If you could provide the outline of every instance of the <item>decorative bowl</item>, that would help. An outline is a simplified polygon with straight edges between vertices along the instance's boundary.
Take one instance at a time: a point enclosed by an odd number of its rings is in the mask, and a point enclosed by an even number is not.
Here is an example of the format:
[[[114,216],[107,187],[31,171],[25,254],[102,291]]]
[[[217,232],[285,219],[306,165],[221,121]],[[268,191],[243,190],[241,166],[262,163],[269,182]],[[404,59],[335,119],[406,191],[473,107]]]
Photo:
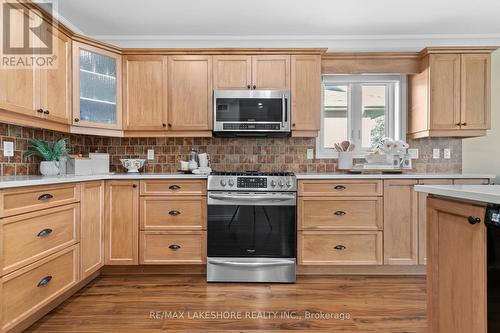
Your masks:
[[[124,168],[125,167],[128,171],[128,173],[139,173],[139,169],[143,167],[145,162],[145,160],[143,159],[120,159],[121,162]]]

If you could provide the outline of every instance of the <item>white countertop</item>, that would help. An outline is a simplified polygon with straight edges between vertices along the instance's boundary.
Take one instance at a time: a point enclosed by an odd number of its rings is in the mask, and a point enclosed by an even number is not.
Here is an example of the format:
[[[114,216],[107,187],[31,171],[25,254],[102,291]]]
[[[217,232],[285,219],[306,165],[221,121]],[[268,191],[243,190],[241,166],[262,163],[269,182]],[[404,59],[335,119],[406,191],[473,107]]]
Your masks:
[[[68,175],[52,177],[38,176],[12,176],[0,177],[0,189],[29,186],[67,183],[98,180],[123,179],[206,179],[207,175],[200,175],[173,173],[166,174],[112,174],[100,175],[80,176]],[[323,173],[319,174],[311,173],[298,173],[296,179],[437,179],[444,178],[465,179],[469,178],[474,179],[492,179],[496,176],[489,174],[355,174],[333,173]]]
[[[475,201],[494,204],[500,204],[500,185],[416,185],[414,189],[418,192],[422,192],[434,195],[454,198],[459,199]]]

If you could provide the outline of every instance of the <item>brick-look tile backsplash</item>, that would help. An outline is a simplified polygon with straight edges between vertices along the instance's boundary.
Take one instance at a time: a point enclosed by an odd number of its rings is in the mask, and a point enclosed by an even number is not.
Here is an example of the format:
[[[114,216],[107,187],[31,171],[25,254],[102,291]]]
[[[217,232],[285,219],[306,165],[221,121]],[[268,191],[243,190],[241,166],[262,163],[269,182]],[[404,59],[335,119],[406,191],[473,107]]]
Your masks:
[[[143,172],[150,173],[168,173],[177,171],[180,160],[187,160],[189,149],[194,148],[200,152],[206,152],[211,156],[212,168],[218,171],[242,171],[249,170],[272,171],[313,172],[334,172],[336,167],[336,159],[321,159],[307,160],[306,155],[307,148],[315,149],[315,139],[311,138],[116,138],[69,134],[45,130],[28,128],[0,123],[0,135],[2,143],[0,147],[0,176],[38,174],[38,158],[25,158],[29,138],[36,138],[48,141],[55,141],[62,137],[69,138],[68,143],[72,154],[87,154],[91,152],[103,152],[111,154],[111,171],[122,172],[126,171],[120,164],[120,158],[146,158],[148,149],[155,149],[155,160],[146,162]],[[446,138],[410,140],[410,146],[419,149],[419,159],[414,162],[414,171],[436,173],[436,172],[453,173],[461,172],[462,147],[460,139]],[[432,159],[432,148],[450,148],[453,156],[448,160],[442,159],[436,160]],[[3,141],[15,141],[15,155],[11,157],[3,157]]]

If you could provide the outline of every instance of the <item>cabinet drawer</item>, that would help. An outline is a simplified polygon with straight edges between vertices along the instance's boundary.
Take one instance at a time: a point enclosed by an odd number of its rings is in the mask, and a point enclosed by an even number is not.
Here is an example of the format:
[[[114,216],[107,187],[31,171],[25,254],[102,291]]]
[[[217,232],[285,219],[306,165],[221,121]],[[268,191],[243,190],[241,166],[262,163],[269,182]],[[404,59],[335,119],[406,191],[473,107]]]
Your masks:
[[[29,212],[79,201],[80,197],[79,184],[64,184],[66,185],[46,186],[40,186],[12,189],[10,189],[0,192],[0,201],[3,205],[0,204],[0,217],[9,216]]]
[[[140,184],[141,190],[140,195],[190,195],[194,196],[199,195],[206,195],[206,180],[179,180],[173,179],[171,180],[141,180]]]
[[[141,233],[141,243],[140,264],[200,264],[205,263],[206,255],[206,232],[198,231],[185,232],[177,231],[165,232],[145,231]]]
[[[382,180],[300,180],[298,183],[298,195],[301,196],[382,196],[383,191]]]
[[[13,271],[21,267],[40,259],[61,249],[79,241],[79,222],[80,212],[79,203],[52,208],[36,212],[19,215],[3,219],[2,224],[3,260],[2,275]]]
[[[79,281],[79,268],[78,264],[79,252],[78,245],[74,245],[19,270],[2,278],[2,329],[6,331],[74,286]]]
[[[382,231],[329,232],[305,231],[299,233],[298,245],[299,257],[299,264],[322,265],[378,265],[382,264]]]
[[[141,229],[146,230],[173,229],[204,229],[206,225],[206,211],[207,207],[206,198],[201,196],[195,197],[186,196],[184,197],[141,197]]]
[[[300,197],[298,201],[298,224],[300,229],[341,229],[345,230],[352,229],[371,229],[373,230],[382,229],[383,223],[383,201],[382,197],[353,197],[348,200],[333,198],[305,197]]]

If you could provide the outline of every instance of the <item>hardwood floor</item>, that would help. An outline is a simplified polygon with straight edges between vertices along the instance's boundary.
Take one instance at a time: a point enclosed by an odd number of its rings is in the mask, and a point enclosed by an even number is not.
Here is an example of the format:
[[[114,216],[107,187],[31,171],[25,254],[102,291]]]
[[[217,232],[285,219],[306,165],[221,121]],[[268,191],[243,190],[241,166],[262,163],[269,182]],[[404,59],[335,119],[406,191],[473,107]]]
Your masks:
[[[29,332],[197,332],[276,332],[286,330],[314,332],[426,332],[425,277],[377,277],[307,276],[299,277],[297,284],[206,284],[204,275],[138,275],[130,276],[117,275],[99,277],[27,330]],[[345,313],[344,320],[332,318],[305,319],[306,312],[327,315]],[[199,317],[207,311],[212,311],[213,315],[237,317],[234,319],[204,319]],[[294,314],[302,318],[280,318]],[[277,312],[277,318],[273,318],[268,312]],[[269,316],[252,319],[247,316]]]

